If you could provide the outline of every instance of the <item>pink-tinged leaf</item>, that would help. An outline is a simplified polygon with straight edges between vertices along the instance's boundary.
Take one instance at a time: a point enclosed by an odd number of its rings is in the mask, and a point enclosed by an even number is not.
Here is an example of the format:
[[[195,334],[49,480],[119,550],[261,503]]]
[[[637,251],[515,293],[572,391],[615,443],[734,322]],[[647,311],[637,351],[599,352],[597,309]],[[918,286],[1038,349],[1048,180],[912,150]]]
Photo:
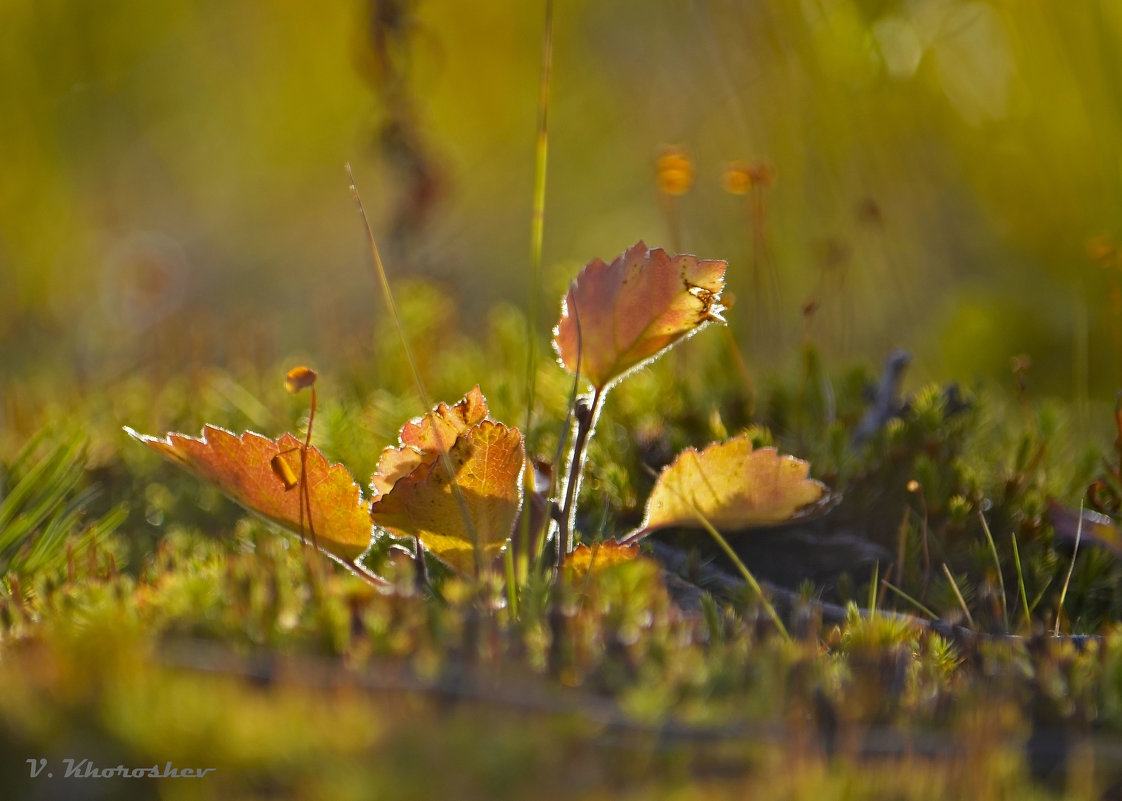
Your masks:
[[[671,256],[660,248],[650,249],[641,241],[609,264],[596,258],[582,270],[564,298],[561,318],[554,330],[554,346],[562,363],[570,372],[578,373],[598,388],[604,388],[710,322],[723,322],[721,296],[725,283],[726,261],[703,260],[691,255]]]
[[[359,487],[344,466],[329,463],[320,451],[309,447],[306,459],[306,473],[302,472],[301,459],[302,442],[289,433],[275,441],[249,431],[239,436],[218,427],[205,425],[200,439],[172,432],[163,439],[140,434],[126,427],[130,436],[217,487],[238,503],[282,527],[310,539],[313,529],[319,549],[348,564],[365,551],[371,541],[372,527]],[[310,522],[305,513],[301,532],[302,480],[306,482],[310,501]],[[285,476],[296,477],[296,483],[286,488]]]
[[[685,449],[658,477],[647,503],[644,522],[641,528],[626,539],[632,541],[658,528],[675,526],[697,528],[702,526],[698,514],[717,529],[732,530],[779,523],[792,519],[801,509],[822,499],[827,490],[824,485],[808,477],[809,463],[791,456],[781,455],[772,447],[754,450],[749,435],[743,434],[723,443],[713,443],[700,452],[693,448]]]
[[[471,426],[456,438],[447,452],[450,477],[439,451],[424,451],[406,446],[385,451],[379,463],[379,474],[387,461],[393,470],[398,470],[403,462],[399,453],[407,450],[415,460],[411,471],[397,478],[389,491],[376,497],[369,508],[374,523],[397,535],[417,537],[429,551],[460,572],[470,574],[476,570],[478,549],[478,566],[487,567],[510,539],[514,523],[522,504],[525,453],[521,431],[486,419]],[[372,483],[376,486],[385,482],[376,477]]]

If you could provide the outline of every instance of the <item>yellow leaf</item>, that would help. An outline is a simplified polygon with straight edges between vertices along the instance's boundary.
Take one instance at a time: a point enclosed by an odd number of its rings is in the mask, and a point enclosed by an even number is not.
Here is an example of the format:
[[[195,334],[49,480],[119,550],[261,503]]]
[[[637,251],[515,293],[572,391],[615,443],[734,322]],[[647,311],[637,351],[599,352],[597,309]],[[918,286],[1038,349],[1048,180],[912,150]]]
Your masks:
[[[403,428],[401,446],[384,451],[371,484],[377,493],[369,509],[373,523],[400,536],[416,536],[429,551],[462,573],[473,573],[476,567],[476,546],[479,554],[478,566],[487,567],[508,541],[522,503],[525,454],[521,431],[486,419],[486,405],[477,387],[464,400],[452,407],[444,404]],[[446,448],[447,465],[441,455]]]
[[[397,480],[409,474],[423,464],[432,462],[441,452],[450,449],[457,438],[471,427],[484,420],[488,412],[488,406],[477,384],[462,400],[452,406],[442,402],[433,410],[405,424],[400,435],[401,446],[394,448],[387,448],[380,458],[376,473],[372,476],[371,485],[378,494],[390,492]]]
[[[635,544],[624,544],[609,540],[590,546],[581,544],[568,555],[564,567],[566,572],[574,582],[580,582],[591,572],[597,572],[627,562],[635,560],[639,554],[639,546]]]
[[[730,530],[782,522],[791,519],[802,507],[820,500],[826,491],[825,485],[808,477],[809,464],[797,458],[780,454],[772,447],[753,450],[749,435],[743,434],[726,442],[710,444],[701,453],[692,448],[683,451],[660,475],[648,500],[643,526],[628,539],[635,539],[655,529],[672,526],[700,528],[699,513],[716,528]]]

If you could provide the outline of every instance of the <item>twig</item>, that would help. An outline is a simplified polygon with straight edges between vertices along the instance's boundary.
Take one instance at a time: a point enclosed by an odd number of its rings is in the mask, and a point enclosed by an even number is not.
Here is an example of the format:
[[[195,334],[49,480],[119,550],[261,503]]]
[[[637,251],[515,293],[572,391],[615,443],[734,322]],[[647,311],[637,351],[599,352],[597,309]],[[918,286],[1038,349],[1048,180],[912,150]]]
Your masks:
[[[576,517],[576,500],[582,473],[587,443],[594,430],[607,391],[598,387],[593,390],[590,404],[584,405],[578,399],[576,417],[576,434],[574,440],[561,515],[558,542],[557,567],[561,568],[572,545],[571,539]]]

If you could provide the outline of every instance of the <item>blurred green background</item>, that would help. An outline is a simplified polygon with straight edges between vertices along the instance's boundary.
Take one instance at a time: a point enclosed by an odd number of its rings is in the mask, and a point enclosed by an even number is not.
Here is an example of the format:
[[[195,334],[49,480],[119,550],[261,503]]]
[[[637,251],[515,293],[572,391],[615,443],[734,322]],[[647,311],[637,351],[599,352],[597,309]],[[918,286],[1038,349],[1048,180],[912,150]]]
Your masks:
[[[1109,397],[1120,383],[1122,179],[1122,3],[1110,0],[1069,5],[951,0],[846,0],[669,2],[557,0],[543,280],[532,286],[529,233],[543,4],[524,1],[375,0],[340,2],[2,0],[0,24],[0,423],[30,430],[45,395],[96,391],[132,375],[172,375],[205,365],[270,364],[296,355],[321,368],[368,357],[385,317],[343,166],[351,162],[394,281],[418,275],[444,286],[463,330],[480,333],[494,303],[526,307],[530,291],[541,293],[543,347],[565,283],[592,257],[611,258],[637,240],[729,260],[733,330],[753,368],[788,365],[808,332],[830,358],[879,361],[892,345],[915,351],[912,379],[1010,378],[1011,357],[1029,355],[1033,386],[1065,398]],[[655,160],[668,144],[688,153],[694,176],[689,192],[673,199],[659,195]],[[733,159],[772,164],[774,184],[747,197],[725,192],[721,176]],[[757,273],[769,290],[754,298]]]

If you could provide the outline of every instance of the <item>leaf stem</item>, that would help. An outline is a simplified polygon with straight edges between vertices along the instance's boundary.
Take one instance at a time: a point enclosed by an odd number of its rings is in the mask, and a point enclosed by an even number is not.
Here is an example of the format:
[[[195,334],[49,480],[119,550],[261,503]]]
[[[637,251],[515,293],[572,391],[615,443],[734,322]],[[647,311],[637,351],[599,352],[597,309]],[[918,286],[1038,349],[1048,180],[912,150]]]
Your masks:
[[[385,579],[372,572],[356,560],[346,560],[341,562],[345,567],[355,575],[363,579],[375,587],[384,588],[388,588],[392,585]]]
[[[562,569],[566,557],[572,546],[572,532],[575,524],[576,510],[576,501],[582,474],[587,443],[594,431],[596,422],[607,393],[606,388],[596,387],[593,391],[590,404],[585,404],[586,397],[579,399],[577,404],[576,421],[576,429],[565,486],[565,496],[560,515],[558,539],[557,567]]]

